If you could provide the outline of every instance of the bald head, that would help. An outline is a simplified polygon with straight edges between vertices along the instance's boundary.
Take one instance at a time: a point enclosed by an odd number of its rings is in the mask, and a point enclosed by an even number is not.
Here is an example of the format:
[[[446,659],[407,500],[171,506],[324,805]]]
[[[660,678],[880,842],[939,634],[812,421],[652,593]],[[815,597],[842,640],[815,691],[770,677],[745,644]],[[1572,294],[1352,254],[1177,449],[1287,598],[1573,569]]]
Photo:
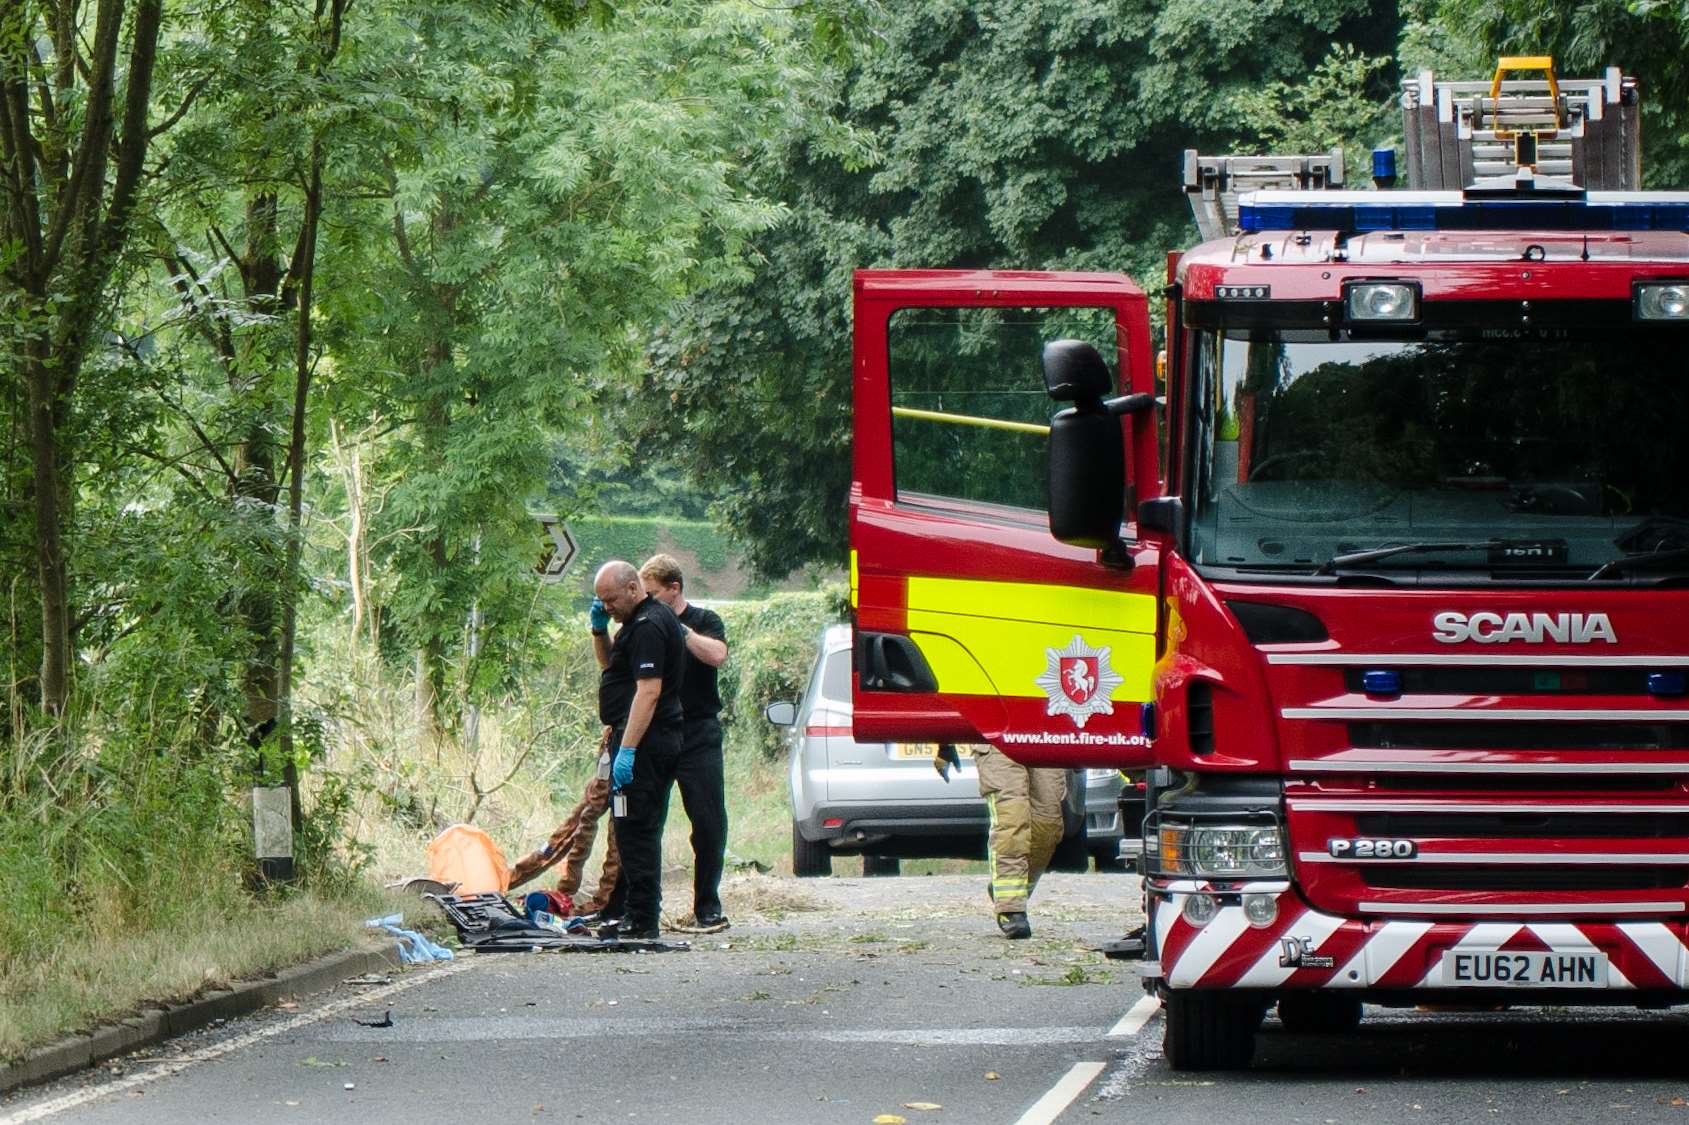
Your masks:
[[[600,599],[615,621],[625,623],[646,595],[637,570],[630,563],[623,560],[611,560],[600,567],[596,574],[594,584],[594,594]]]

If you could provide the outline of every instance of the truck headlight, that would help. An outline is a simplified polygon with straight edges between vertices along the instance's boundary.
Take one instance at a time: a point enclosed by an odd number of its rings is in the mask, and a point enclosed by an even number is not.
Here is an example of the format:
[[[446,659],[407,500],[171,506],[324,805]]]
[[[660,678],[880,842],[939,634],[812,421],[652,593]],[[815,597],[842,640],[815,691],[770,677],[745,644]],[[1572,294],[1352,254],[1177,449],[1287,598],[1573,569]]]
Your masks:
[[[1635,315],[1638,320],[1661,321],[1689,321],[1689,283],[1675,282],[1663,284],[1640,283],[1635,286]]]
[[[1399,282],[1351,282],[1344,287],[1344,305],[1347,318],[1351,321],[1413,322],[1419,318],[1419,290],[1416,284]]]
[[[1284,877],[1287,873],[1282,834],[1278,825],[1245,825],[1162,823],[1159,832],[1159,853],[1162,873],[1200,877]]]

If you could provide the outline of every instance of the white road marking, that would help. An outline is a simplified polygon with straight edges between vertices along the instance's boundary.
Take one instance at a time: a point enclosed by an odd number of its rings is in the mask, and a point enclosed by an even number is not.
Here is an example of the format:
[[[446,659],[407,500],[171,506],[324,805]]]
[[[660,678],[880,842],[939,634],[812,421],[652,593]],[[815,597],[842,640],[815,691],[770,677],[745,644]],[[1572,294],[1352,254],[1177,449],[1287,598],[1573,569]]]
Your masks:
[[[194,1065],[228,1055],[261,1041],[296,1030],[351,1009],[372,1006],[375,1002],[425,982],[466,970],[478,963],[479,958],[465,957],[422,973],[407,976],[386,985],[332,1002],[314,1011],[254,1030],[154,1069],[132,1074],[25,1108],[0,1119],[0,1125],[20,1125],[45,1118],[109,1095],[140,1086],[154,1084],[167,1077],[182,1073]]]
[[[1153,1017],[1160,1007],[1160,999],[1151,995],[1145,995],[1107,1032],[1107,1037],[1133,1036]]]
[[[743,1041],[932,1046],[1007,1046],[1094,1043],[1101,1032],[1098,1026],[885,1028],[791,1028],[767,1019],[743,1020],[626,1016],[604,1017],[529,1017],[502,1015],[495,1016],[435,1018],[377,1031],[344,1023],[323,1029],[321,1039],[330,1042],[432,1043],[591,1039],[618,1036],[646,1038],[691,1036],[703,1031],[729,1035]]]
[[[1051,1125],[1106,1068],[1105,1062],[1077,1062],[1058,1083],[1032,1106],[1016,1121],[1015,1125]]]

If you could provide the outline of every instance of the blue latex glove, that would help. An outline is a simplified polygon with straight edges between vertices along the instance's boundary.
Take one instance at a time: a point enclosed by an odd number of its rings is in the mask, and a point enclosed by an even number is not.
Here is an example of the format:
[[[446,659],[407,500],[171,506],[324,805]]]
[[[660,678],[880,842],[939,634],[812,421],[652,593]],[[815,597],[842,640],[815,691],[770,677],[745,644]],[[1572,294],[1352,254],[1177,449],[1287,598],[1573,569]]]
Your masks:
[[[615,756],[611,774],[614,788],[619,789],[623,788],[630,784],[633,779],[635,758],[637,747],[621,745]]]
[[[590,626],[592,630],[601,632],[607,630],[611,617],[601,598],[595,596],[592,600],[589,611]]]

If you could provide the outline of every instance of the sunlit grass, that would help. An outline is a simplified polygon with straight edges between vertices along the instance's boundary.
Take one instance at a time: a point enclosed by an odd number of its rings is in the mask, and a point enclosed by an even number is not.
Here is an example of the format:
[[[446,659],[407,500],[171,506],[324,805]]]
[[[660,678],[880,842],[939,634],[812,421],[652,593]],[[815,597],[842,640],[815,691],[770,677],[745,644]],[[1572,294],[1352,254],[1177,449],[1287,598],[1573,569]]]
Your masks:
[[[174,913],[164,926],[136,935],[101,934],[96,928],[66,933],[60,943],[34,957],[9,958],[0,968],[0,1058],[14,1058],[33,1046],[151,1007],[172,1004],[329,953],[382,942],[363,926],[363,919],[392,905],[382,896],[368,890],[333,899],[302,893],[278,902],[255,902],[243,911],[200,913],[190,908]]]

